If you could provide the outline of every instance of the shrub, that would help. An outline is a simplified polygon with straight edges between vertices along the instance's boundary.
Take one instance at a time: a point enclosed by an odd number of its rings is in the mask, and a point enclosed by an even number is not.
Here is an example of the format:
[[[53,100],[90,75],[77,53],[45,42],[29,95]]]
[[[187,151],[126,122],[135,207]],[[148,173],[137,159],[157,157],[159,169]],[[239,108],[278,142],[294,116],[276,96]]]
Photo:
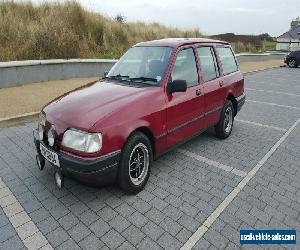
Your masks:
[[[0,1],[0,61],[38,59],[63,58],[117,58],[125,52],[129,47],[138,42],[169,37],[200,37],[201,33],[197,30],[192,30],[184,31],[174,28],[166,27],[157,23],[147,24],[140,22],[125,22],[126,18],[122,16],[124,22],[117,19],[111,19],[84,9],[75,1],[60,2],[49,3],[45,2],[39,5],[34,5],[30,2]]]

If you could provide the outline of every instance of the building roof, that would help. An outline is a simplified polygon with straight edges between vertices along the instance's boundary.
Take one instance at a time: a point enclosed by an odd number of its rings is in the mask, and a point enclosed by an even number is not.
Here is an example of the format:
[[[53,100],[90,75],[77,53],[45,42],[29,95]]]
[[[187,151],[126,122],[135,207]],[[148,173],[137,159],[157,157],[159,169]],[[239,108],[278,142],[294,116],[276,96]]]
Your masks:
[[[185,44],[204,43],[213,43],[228,44],[227,42],[223,41],[215,40],[211,39],[199,38],[167,38],[165,39],[155,40],[144,42],[139,43],[134,46],[161,46],[174,47],[178,47]]]
[[[293,29],[279,36],[278,38],[283,38],[296,39],[300,39],[300,25],[297,26]]]

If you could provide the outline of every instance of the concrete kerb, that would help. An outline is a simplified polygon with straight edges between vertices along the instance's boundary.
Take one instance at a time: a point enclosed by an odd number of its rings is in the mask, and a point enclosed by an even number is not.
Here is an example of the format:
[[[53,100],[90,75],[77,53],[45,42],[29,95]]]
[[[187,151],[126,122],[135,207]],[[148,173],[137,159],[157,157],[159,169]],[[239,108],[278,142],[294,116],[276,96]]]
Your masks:
[[[0,119],[0,127],[4,127],[11,126],[21,123],[24,123],[28,121],[29,120],[33,120],[33,121],[38,119],[38,116],[39,112],[30,112],[28,113],[20,114],[18,115],[1,118]]]
[[[282,67],[284,67],[284,65],[280,66],[277,66],[268,68],[255,70],[242,73],[245,75],[250,75],[255,73],[264,72],[262,71],[267,71],[275,69]]]

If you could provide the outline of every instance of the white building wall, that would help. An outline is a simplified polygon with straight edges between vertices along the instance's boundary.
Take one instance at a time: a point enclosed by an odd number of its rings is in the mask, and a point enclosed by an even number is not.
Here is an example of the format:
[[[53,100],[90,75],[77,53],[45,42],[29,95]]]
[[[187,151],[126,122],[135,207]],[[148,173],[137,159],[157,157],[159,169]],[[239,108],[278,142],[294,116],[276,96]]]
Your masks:
[[[300,41],[293,41],[295,42],[291,43],[290,47],[290,51],[295,51],[300,50]]]
[[[289,43],[279,43],[277,42],[276,46],[276,50],[285,51],[289,51]]]
[[[300,50],[300,40],[296,39],[289,39],[283,38],[279,38],[277,39],[276,50],[292,51],[299,50]]]

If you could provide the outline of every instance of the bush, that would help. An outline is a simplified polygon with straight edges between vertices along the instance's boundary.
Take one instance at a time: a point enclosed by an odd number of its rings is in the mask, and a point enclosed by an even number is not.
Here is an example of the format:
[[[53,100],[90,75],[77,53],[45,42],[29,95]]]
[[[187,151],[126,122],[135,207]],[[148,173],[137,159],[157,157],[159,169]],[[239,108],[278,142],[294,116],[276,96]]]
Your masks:
[[[49,3],[45,2],[39,5],[34,5],[30,2],[0,1],[0,61],[39,59],[64,58],[117,58],[125,52],[129,47],[138,42],[169,37],[199,37],[203,35],[197,30],[193,30],[183,31],[178,29],[166,27],[157,23],[147,24],[140,22],[132,23],[108,18],[96,13],[86,11],[77,2],[73,1]]]
[[[175,28],[168,27],[155,23],[148,24],[141,22],[127,22],[125,17],[120,14],[113,19],[108,18],[96,13],[90,12],[81,7],[76,1],[72,1],[48,3],[45,2],[39,5],[34,5],[30,2],[0,1],[0,61],[40,59],[64,58],[118,58],[131,46],[139,42],[170,37],[203,37],[199,30],[182,30]],[[273,41],[268,34],[263,34],[259,36],[237,35],[229,33],[212,36],[214,38],[231,42],[236,52],[257,52],[261,50],[261,43],[262,39]]]

